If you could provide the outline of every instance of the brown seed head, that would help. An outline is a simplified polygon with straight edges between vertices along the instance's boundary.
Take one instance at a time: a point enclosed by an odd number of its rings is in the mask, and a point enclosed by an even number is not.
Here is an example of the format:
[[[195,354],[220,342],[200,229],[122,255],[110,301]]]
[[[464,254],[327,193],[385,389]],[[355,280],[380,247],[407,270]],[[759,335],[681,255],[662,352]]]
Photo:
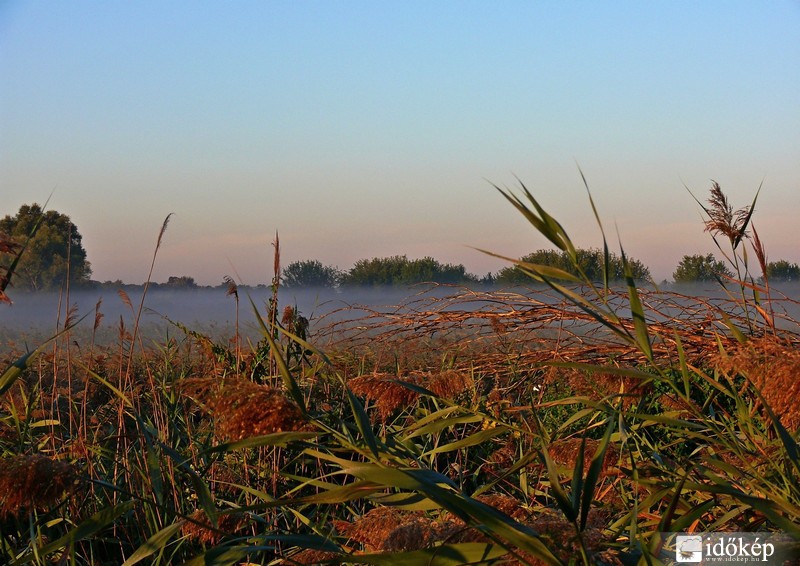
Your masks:
[[[375,373],[371,375],[363,375],[349,380],[348,385],[354,393],[365,396],[368,400],[374,403],[380,420],[385,422],[397,409],[410,406],[418,399],[419,394],[403,386],[395,375]]]
[[[398,526],[388,533],[382,544],[382,550],[387,551],[405,551],[418,550],[430,547],[436,542],[440,540],[439,534],[439,530],[433,521],[426,517],[419,516],[414,518],[410,521]]]
[[[800,427],[800,405],[796,402],[800,394],[800,351],[795,345],[787,343],[773,337],[759,339],[754,339],[723,356],[718,357],[716,365],[725,372],[743,375],[758,389],[766,402],[788,430],[795,433]]]
[[[39,454],[33,455],[19,455],[0,459],[0,517],[8,517],[16,515],[22,510],[45,509],[53,507],[66,495],[75,490],[79,483],[77,467],[66,462],[55,460]]]
[[[422,515],[418,513],[411,513],[388,507],[378,507],[371,510],[353,523],[336,522],[336,530],[353,541],[363,544],[367,552],[378,551],[383,547],[383,543],[389,534],[398,527]]]
[[[306,430],[307,424],[299,408],[284,396],[279,390],[242,379],[229,379],[218,381],[212,378],[191,378],[182,381],[180,388],[185,394],[201,402],[209,413],[213,415],[217,432],[221,437],[232,441],[279,432]]]
[[[336,553],[311,549],[304,549],[304,550],[283,558],[281,564],[292,565],[311,565],[318,564],[327,560],[333,560],[341,557],[341,555]]]
[[[548,448],[550,455],[555,463],[560,467],[567,470],[574,470],[580,452],[581,444],[580,437],[553,441]],[[615,465],[620,453],[613,444],[608,444],[605,454],[601,474],[605,475],[608,471],[609,467]],[[588,467],[597,450],[600,441],[593,439],[587,439],[585,445],[583,452],[584,464],[584,470]]]
[[[244,513],[227,513],[217,515],[217,529],[213,528],[204,510],[199,509],[189,515],[190,521],[186,521],[181,529],[184,536],[201,544],[215,545],[219,543],[226,534],[233,534],[240,530],[250,522],[249,518]]]
[[[706,210],[710,218],[705,222],[705,230],[713,234],[722,234],[728,238],[734,247],[743,238],[747,236],[745,230],[750,214],[750,208],[747,207],[734,211],[718,183],[713,181],[709,206]]]
[[[403,382],[423,387],[440,397],[447,399],[453,399],[473,387],[474,383],[470,373],[450,370],[436,373],[424,372],[414,372],[402,377],[391,374],[377,373],[355,377],[348,381],[348,385],[354,393],[365,396],[368,400],[374,403],[379,419],[384,422],[390,418],[392,414],[399,409],[408,407],[414,404],[419,397],[418,393],[404,386]]]

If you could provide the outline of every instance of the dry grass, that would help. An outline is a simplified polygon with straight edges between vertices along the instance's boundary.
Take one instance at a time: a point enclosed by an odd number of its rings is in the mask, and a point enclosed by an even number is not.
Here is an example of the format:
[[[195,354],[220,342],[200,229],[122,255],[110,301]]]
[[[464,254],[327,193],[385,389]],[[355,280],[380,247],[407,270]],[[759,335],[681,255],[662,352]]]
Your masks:
[[[396,411],[414,405],[421,396],[418,392],[408,388],[404,384],[414,385],[427,389],[437,396],[449,400],[454,400],[465,392],[471,390],[474,386],[473,378],[467,372],[450,370],[437,372],[411,372],[401,377],[385,373],[375,373],[356,377],[348,380],[348,385],[354,393],[365,396],[368,400],[374,404],[380,420],[386,422]]]
[[[322,563],[329,560],[334,560],[341,557],[341,555],[336,553],[311,549],[304,549],[289,556],[285,556],[281,563],[288,565],[313,565]]]
[[[183,535],[188,538],[204,545],[213,545],[217,544],[226,536],[236,533],[240,531],[251,522],[248,516],[242,513],[226,513],[217,515],[217,528],[213,527],[206,514],[201,508],[189,515],[189,519],[184,524],[181,529]]]
[[[384,542],[391,533],[400,526],[424,516],[420,513],[407,512],[391,507],[378,507],[371,510],[352,523],[345,521],[334,521],[335,529],[350,541],[363,545],[365,551],[370,552],[380,551],[383,547]]]
[[[452,357],[448,369],[498,378],[502,381],[551,362],[605,363],[611,360],[619,367],[642,366],[649,362],[637,348],[622,342],[599,325],[593,317],[545,288],[482,291],[455,286],[435,285],[418,293],[405,302],[380,308],[353,306],[329,314],[318,322],[313,339],[331,352],[348,352],[350,359],[365,360],[375,368],[375,373],[392,373],[396,378],[412,370],[442,371],[442,351]],[[723,313],[734,323],[748,327],[737,301],[723,298],[705,298],[658,290],[638,289],[645,310],[650,334],[659,338],[652,345],[656,360],[675,363],[675,343],[679,339],[688,363],[702,366],[707,358],[709,342],[719,340],[725,348],[737,343],[720,319]],[[618,309],[626,309],[627,291],[610,289],[608,295],[609,304]],[[789,333],[798,328],[797,322],[784,316],[783,324]],[[777,307],[784,301],[788,306],[790,299],[773,300]],[[350,368],[337,364],[337,370],[347,373]],[[622,325],[633,331],[631,323],[623,320]],[[619,380],[612,385],[619,391]]]
[[[712,180],[711,196],[708,202],[710,206],[705,209],[709,217],[705,222],[705,230],[712,234],[721,234],[728,238],[732,244],[737,243],[747,236],[746,228],[751,215],[751,207],[745,207],[734,211],[726,196],[717,182]]]
[[[555,463],[565,470],[570,471],[575,469],[577,461],[581,451],[582,438],[570,438],[569,439],[557,440],[551,443],[548,448],[549,453]],[[610,445],[605,453],[601,473],[603,475],[616,472],[616,467],[619,456],[619,452],[616,446]],[[583,451],[583,460],[586,466],[591,461],[597,451],[599,441],[595,439],[587,438],[585,444]]]
[[[42,510],[50,508],[62,501],[65,496],[75,491],[80,483],[78,469],[74,465],[39,454],[33,455],[19,455],[0,459],[0,517],[8,517],[17,515],[23,511]]]
[[[221,438],[232,441],[279,432],[307,430],[307,422],[299,408],[277,389],[240,378],[230,378],[222,380],[211,378],[188,378],[178,384],[179,390],[184,394],[200,402],[208,414],[213,415],[216,432]]]
[[[795,432],[800,429],[800,405],[797,400],[800,396],[800,351],[795,344],[769,336],[764,338],[751,340],[744,344],[731,349],[727,353],[716,356],[715,366],[729,374],[745,376],[760,392],[764,400],[780,419],[782,424],[790,431]],[[761,403],[756,404],[761,408]]]

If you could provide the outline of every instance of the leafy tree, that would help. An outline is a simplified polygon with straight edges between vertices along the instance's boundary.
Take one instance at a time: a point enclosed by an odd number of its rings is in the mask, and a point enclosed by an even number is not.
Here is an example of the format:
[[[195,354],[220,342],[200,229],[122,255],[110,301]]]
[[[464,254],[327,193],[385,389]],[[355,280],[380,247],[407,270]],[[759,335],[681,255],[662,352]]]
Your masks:
[[[21,288],[36,290],[56,289],[64,283],[68,274],[73,284],[87,284],[92,271],[82,244],[82,237],[68,216],[54,211],[44,212],[38,204],[22,205],[16,216],[7,215],[0,220],[0,232],[18,244],[28,242],[20,261],[10,276],[12,283]],[[0,261],[6,269],[13,260],[14,254],[0,253]]]
[[[460,264],[443,264],[430,257],[412,260],[403,255],[381,258],[363,259],[356,262],[343,278],[342,283],[348,285],[371,286],[408,285],[426,282],[449,283],[453,284],[460,283],[474,282],[476,278],[466,272],[466,268]]]
[[[347,285],[376,286],[401,284],[403,269],[408,260],[406,256],[390,256],[392,257],[365,259],[358,260],[345,276],[342,282]]]
[[[521,258],[521,261],[557,268],[577,276],[577,272],[567,253],[555,250],[542,249]],[[604,252],[598,249],[579,249],[576,252],[577,263],[589,279],[595,281],[604,281]],[[500,270],[496,277],[496,282],[502,284],[516,284],[530,282],[531,278],[516,266],[510,266]],[[625,279],[623,262],[621,258],[611,251],[609,255],[609,281],[617,281]],[[630,267],[635,280],[650,280],[650,270],[641,262],[632,258],[626,258]]]
[[[770,281],[791,281],[793,282],[800,281],[800,266],[796,263],[790,263],[785,260],[780,260],[773,262],[769,262],[766,267],[767,276]]]
[[[170,276],[165,284],[161,285],[166,288],[183,289],[194,289],[198,287],[193,277],[186,276]]]
[[[334,287],[338,285],[342,277],[342,273],[336,267],[323,265],[319,260],[303,260],[290,263],[283,271],[282,277],[282,281],[285,286],[290,288],[307,287]]]
[[[684,255],[673,275],[673,280],[677,283],[685,283],[717,281],[719,277],[724,276],[732,277],[734,275],[724,262],[716,260],[712,254],[704,255]]]

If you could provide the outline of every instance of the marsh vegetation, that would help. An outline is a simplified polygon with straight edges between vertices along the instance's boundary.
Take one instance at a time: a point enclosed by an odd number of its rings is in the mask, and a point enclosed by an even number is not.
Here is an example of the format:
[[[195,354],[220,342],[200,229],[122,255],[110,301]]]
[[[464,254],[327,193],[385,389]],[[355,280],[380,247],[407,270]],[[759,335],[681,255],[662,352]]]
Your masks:
[[[440,285],[391,309],[343,305],[308,325],[299,309],[278,299],[278,253],[272,295],[253,298],[231,282],[226,294],[233,324],[221,335],[211,335],[180,321],[169,322],[170,333],[148,336],[142,317],[148,296],[126,296],[115,339],[99,345],[92,331],[77,340],[76,312],[59,320],[57,334],[32,352],[7,353],[0,389],[0,559],[6,563],[132,564],[622,564],[655,563],[670,546],[662,533],[720,531],[781,532],[790,547],[800,534],[800,457],[798,453],[800,342],[795,300],[770,288],[765,251],[749,224],[754,204],[735,215],[719,190],[708,205],[709,229],[730,261],[721,297],[702,298],[656,288],[641,289],[624,249],[612,256],[605,238],[598,254],[602,276],[589,275],[564,227],[522,186],[519,193],[500,192],[556,248],[569,269],[535,262],[535,257],[508,260],[537,287],[499,290]],[[102,314],[99,308],[80,324],[97,329]],[[241,331],[246,318],[259,330],[256,336]],[[612,264],[625,283],[612,287]],[[758,261],[755,277],[743,246]]]

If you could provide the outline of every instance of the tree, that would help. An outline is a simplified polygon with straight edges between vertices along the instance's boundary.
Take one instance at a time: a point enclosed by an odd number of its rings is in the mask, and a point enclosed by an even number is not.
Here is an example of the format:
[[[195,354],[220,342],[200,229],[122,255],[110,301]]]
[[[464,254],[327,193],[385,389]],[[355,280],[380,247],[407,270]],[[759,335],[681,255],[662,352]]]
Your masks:
[[[800,281],[800,266],[796,263],[790,263],[785,260],[780,260],[773,262],[769,262],[766,267],[766,275],[770,281],[778,281],[793,282]]]
[[[732,277],[733,274],[723,261],[717,261],[711,253],[706,255],[684,255],[673,275],[673,280],[677,283],[687,283],[717,281],[720,277],[725,276]]]
[[[447,283],[453,284],[475,282],[476,278],[466,272],[466,268],[460,264],[443,264],[430,257],[410,260],[404,255],[360,260],[346,273],[342,280],[344,285],[374,286],[409,285],[426,282]]]
[[[92,270],[82,243],[82,237],[68,216],[54,211],[44,212],[40,206],[35,204],[21,206],[16,216],[7,215],[0,220],[0,232],[18,244],[27,245],[15,270],[10,276],[12,283],[20,288],[39,290],[55,289],[61,286],[69,276],[72,283],[80,285],[88,282]],[[0,261],[5,269],[13,262],[14,254],[0,253]]]
[[[193,277],[187,276],[169,276],[168,281],[161,286],[165,288],[176,289],[195,289],[198,287]]]
[[[578,275],[578,271],[570,257],[566,252],[544,249],[540,249],[521,258],[521,261],[560,269],[574,275]],[[580,268],[591,281],[600,282],[604,280],[605,260],[604,252],[598,249],[584,249],[578,248],[576,252],[576,262]],[[497,273],[496,282],[500,284],[518,284],[530,282],[531,278],[518,267],[514,265],[502,269]],[[609,256],[608,277],[609,281],[619,281],[625,279],[623,260],[612,252]],[[641,262],[632,258],[627,258],[634,280],[650,280],[650,270]]]
[[[282,277],[282,281],[285,286],[289,288],[308,287],[324,287],[328,288],[337,286],[341,280],[342,274],[338,269],[332,266],[323,265],[319,260],[303,260],[290,263],[283,271]]]

